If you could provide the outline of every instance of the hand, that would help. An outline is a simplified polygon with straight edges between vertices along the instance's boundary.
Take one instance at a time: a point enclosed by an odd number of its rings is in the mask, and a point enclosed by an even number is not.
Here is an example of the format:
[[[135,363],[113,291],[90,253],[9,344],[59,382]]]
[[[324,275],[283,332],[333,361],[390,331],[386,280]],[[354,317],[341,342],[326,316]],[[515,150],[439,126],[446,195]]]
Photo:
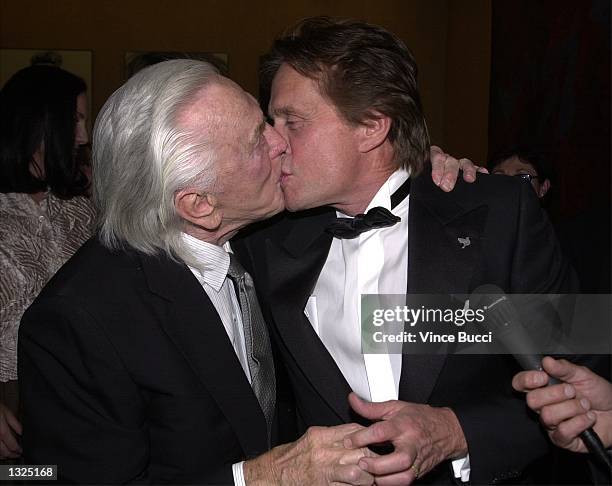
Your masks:
[[[443,190],[447,192],[451,191],[454,187],[458,176],[459,170],[463,170],[463,177],[465,181],[470,183],[475,181],[477,172],[488,174],[488,170],[483,167],[476,166],[468,158],[462,158],[458,160],[446,153],[438,146],[432,145],[430,148],[430,157],[432,168],[432,178],[435,184]]]
[[[518,391],[527,392],[527,405],[540,415],[540,420],[546,429],[551,440],[557,446],[576,452],[587,452],[585,445],[579,437],[580,433],[591,426],[600,437],[606,448],[612,446],[612,384],[585,367],[576,365],[564,359],[556,360],[550,357],[545,357],[542,362],[544,371],[526,371],[516,374],[511,385]],[[547,386],[550,375],[565,383]]]
[[[299,439],[295,442],[279,446],[253,460],[246,461],[244,465],[245,482],[248,486],[257,485],[276,485],[280,486],[291,485],[342,485],[346,484],[371,485],[375,482],[372,475],[362,470],[356,463],[365,456],[376,456],[367,448],[346,449],[342,441],[347,435],[364,428],[357,424],[346,424],[333,427],[312,427]]]
[[[463,432],[453,411],[447,408],[436,408],[425,405],[396,401],[373,403],[364,401],[352,392],[348,397],[352,408],[361,415],[372,420],[380,420],[367,428],[355,431],[344,440],[346,448],[356,448],[379,443],[392,442],[395,451],[390,454],[373,458],[365,457],[359,461],[359,467],[374,475],[378,486],[393,485],[405,485],[424,475],[442,461],[451,458],[457,458],[467,455],[467,445]]]
[[[0,459],[12,459],[20,457],[22,450],[17,441],[14,434],[21,435],[22,431],[22,428],[20,423],[10,409],[0,402]]]

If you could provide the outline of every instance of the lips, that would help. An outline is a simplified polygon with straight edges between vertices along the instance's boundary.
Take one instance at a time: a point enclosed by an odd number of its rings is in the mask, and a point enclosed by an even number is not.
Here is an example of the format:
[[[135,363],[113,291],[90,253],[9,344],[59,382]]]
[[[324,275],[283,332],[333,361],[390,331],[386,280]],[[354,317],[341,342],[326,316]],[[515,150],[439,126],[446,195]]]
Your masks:
[[[290,173],[283,171],[281,171],[280,180],[281,184],[284,184],[291,175]]]

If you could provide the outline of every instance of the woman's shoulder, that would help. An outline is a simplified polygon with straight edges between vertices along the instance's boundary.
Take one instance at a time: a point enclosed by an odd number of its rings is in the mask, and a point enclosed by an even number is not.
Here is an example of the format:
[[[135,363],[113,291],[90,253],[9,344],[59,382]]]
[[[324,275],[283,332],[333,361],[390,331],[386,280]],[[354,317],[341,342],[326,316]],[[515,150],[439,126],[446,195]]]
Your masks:
[[[12,192],[6,193],[0,193],[0,213],[5,217],[12,215],[16,216],[25,215],[29,215],[32,211],[34,207],[34,203],[29,194]]]
[[[65,215],[72,219],[81,220],[94,220],[96,215],[96,211],[92,201],[90,198],[83,196],[77,196],[67,199],[61,199],[52,195],[52,201],[50,204],[54,206]]]

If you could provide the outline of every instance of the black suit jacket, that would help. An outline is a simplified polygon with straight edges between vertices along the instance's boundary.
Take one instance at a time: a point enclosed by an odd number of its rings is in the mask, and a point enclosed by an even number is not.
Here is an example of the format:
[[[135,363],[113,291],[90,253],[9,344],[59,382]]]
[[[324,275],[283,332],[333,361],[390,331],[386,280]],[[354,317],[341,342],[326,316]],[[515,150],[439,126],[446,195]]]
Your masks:
[[[130,482],[212,484],[233,483],[230,464],[265,452],[268,448],[265,418],[241,367],[219,317],[203,289],[187,267],[165,257],[151,257],[135,252],[109,252],[93,238],[60,270],[25,314],[19,331],[19,371],[23,410],[23,447],[27,464],[57,464],[60,478],[69,482],[106,484]]]
[[[409,225],[408,293],[469,293],[484,283],[496,284],[507,292],[520,293],[544,292],[559,293],[572,291],[576,285],[572,272],[562,257],[553,231],[530,186],[513,178],[481,175],[473,185],[460,182],[452,193],[445,193],[432,184],[430,173],[424,173],[413,181],[410,198]],[[285,362],[294,388],[298,415],[302,426],[329,425],[362,420],[351,411],[347,401],[350,388],[334,361],[314,331],[303,311],[327,257],[332,238],[324,232],[325,225],[335,217],[335,212],[327,208],[298,214],[286,214],[247,234],[232,245],[255,278],[266,316]],[[500,482],[519,478],[524,468],[534,459],[548,450],[547,441],[536,419],[529,415],[523,397],[511,390],[511,378],[518,370],[514,360],[505,356],[466,356],[440,354],[424,356],[404,355],[399,396],[403,400],[453,408],[460,422],[468,442],[471,465],[471,483]],[[443,465],[423,478],[424,482],[449,482],[449,468]],[[457,238],[470,237],[471,244],[463,249]]]

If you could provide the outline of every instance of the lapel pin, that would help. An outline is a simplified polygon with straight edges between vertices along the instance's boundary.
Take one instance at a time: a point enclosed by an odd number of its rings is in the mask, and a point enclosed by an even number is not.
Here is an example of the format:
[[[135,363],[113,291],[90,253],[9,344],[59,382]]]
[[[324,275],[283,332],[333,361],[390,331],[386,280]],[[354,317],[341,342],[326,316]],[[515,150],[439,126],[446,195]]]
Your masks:
[[[460,244],[461,244],[461,249],[464,249],[471,244],[470,237],[468,236],[464,237],[458,237],[457,239]]]

